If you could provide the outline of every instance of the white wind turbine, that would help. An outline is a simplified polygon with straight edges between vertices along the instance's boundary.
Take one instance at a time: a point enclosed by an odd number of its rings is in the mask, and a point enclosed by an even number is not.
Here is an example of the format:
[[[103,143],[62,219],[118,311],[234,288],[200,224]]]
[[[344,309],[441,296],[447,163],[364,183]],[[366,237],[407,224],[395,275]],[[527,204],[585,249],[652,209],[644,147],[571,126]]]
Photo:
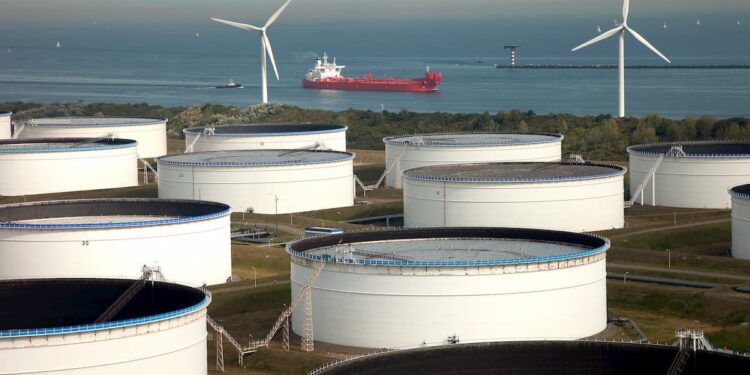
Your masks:
[[[625,117],[624,62],[624,42],[625,32],[629,33],[638,41],[668,63],[672,62],[653,46],[643,37],[634,30],[629,27],[627,23],[629,10],[629,0],[623,0],[623,20],[621,24],[572,49],[572,51],[576,51],[610,37],[615,35],[619,35],[618,75],[619,77],[618,98],[619,117]]]
[[[252,25],[225,20],[217,18],[211,18],[211,20],[245,30],[254,31],[258,31],[260,35],[261,47],[261,75],[262,97],[262,103],[268,103],[267,86],[267,76],[266,53],[270,59],[277,80],[279,80],[279,76],[270,42],[268,38],[266,30],[281,14],[291,1],[292,0],[287,0],[267,21],[263,27],[257,27]]]

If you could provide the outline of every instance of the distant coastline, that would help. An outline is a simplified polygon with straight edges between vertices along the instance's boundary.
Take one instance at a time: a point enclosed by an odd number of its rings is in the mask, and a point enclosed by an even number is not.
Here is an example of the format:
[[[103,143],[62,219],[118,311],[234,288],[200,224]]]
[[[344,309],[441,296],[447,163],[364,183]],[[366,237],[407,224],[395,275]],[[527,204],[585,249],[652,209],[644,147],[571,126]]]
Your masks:
[[[496,65],[496,68],[501,69],[584,69],[616,69],[618,65],[612,64],[574,65],[562,64],[523,64],[514,66],[508,65]],[[698,69],[709,69],[713,70],[718,69],[736,70],[741,69],[750,69],[750,64],[732,65],[665,65],[625,65],[626,69]]]

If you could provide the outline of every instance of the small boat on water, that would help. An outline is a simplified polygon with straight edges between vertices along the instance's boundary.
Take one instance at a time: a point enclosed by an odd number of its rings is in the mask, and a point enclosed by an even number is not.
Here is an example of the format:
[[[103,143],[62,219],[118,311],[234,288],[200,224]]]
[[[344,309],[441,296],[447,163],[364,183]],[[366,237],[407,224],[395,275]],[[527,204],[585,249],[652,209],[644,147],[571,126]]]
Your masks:
[[[215,87],[219,89],[239,88],[243,88],[243,85],[239,83],[235,83],[232,79],[230,79],[227,84],[218,86]]]
[[[475,63],[478,64],[484,64],[485,62],[483,60],[479,59],[480,60],[476,60]]]

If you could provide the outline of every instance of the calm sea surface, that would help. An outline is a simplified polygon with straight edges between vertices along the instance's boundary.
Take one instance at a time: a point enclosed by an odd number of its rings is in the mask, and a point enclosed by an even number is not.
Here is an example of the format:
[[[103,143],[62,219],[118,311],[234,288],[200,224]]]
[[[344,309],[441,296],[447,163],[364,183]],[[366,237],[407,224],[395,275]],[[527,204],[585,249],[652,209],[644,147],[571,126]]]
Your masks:
[[[141,49],[138,45],[97,47],[83,44],[54,48],[54,41],[47,47],[8,46],[0,50],[0,101],[67,102],[82,100],[88,102],[145,103],[173,106],[206,103],[233,105],[246,105],[258,102],[260,97],[259,58],[242,50],[201,47],[205,42],[195,37],[195,46],[182,48],[172,46],[161,50],[156,42],[150,42]],[[277,51],[281,80],[270,77],[269,96],[271,101],[310,108],[338,110],[349,108],[380,110],[381,105],[392,112],[404,109],[423,112],[493,112],[517,108],[542,113],[561,112],[579,114],[613,113],[616,109],[616,70],[522,70],[494,69],[494,63],[505,63],[504,56],[480,57],[374,57],[338,56],[338,63],[347,65],[346,76],[359,76],[369,71],[378,76],[388,74],[401,78],[421,77],[427,65],[445,75],[439,93],[431,94],[326,91],[302,89],[300,81],[313,62],[313,52],[287,54]],[[750,116],[750,70],[714,69],[676,69],[636,70],[626,70],[627,113],[639,116],[654,113],[669,117],[712,115],[717,117]],[[524,58],[523,62],[533,64],[556,63],[587,64],[613,62],[611,58],[565,57]],[[680,64],[750,64],[750,58],[705,59],[672,56]],[[245,85],[245,89],[221,90],[214,88],[231,78]],[[660,64],[655,58],[638,57],[628,59],[629,64]],[[244,49],[256,52],[257,40],[250,37]],[[485,60],[484,64],[474,63],[478,59]]]

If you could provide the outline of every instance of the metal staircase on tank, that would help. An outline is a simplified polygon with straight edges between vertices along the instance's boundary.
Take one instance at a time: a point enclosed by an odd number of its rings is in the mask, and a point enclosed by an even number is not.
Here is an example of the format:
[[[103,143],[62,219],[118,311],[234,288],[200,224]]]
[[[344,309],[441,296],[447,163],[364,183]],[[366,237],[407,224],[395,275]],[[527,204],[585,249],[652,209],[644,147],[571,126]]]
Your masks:
[[[142,274],[140,278],[134,282],[97,318],[94,323],[102,323],[110,321],[115,316],[137,295],[137,293],[145,287],[147,281],[165,281],[159,267],[149,267],[144,265],[142,269]]]
[[[215,128],[213,127],[206,127],[199,133],[196,136],[193,140],[186,148],[184,152],[185,153],[189,153],[194,151],[194,146],[202,135],[214,135],[215,133]]]
[[[677,339],[674,344],[679,347],[678,352],[673,361],[666,375],[681,375],[689,360],[691,353],[694,353],[698,350],[715,350],[708,340],[705,338],[703,330],[689,329],[680,329],[675,332]]]
[[[660,154],[656,161],[642,181],[639,185],[634,192],[631,192],[631,199],[625,202],[625,208],[632,207],[640,194],[641,198],[641,204],[643,204],[643,197],[642,193],[648,183],[651,181],[660,165],[666,156],[675,157],[683,157],[687,155],[683,150],[682,145],[673,145],[666,153]]]
[[[359,185],[363,192],[363,196],[367,194],[365,193],[379,187],[393,168],[398,162],[405,151],[408,148],[409,144],[406,144],[399,152],[390,165],[384,171],[379,178],[375,184],[371,185],[365,185],[358,176],[354,175],[355,184]],[[424,144],[419,136],[420,142],[419,144]]]
[[[314,351],[314,342],[312,316],[312,299],[311,286],[320,274],[326,262],[320,262],[320,264],[315,270],[292,300],[290,305],[285,307],[267,335],[264,339],[250,342],[248,346],[244,347],[225,330],[223,326],[206,314],[207,324],[216,332],[217,348],[216,359],[217,357],[217,370],[224,372],[223,338],[227,339],[237,352],[239,365],[243,366],[243,359],[244,355],[256,352],[262,347],[268,347],[275,334],[282,328],[282,344],[284,350],[289,351],[289,318],[296,307],[303,298],[305,298],[303,314],[303,334],[301,342],[301,349],[306,352]]]

